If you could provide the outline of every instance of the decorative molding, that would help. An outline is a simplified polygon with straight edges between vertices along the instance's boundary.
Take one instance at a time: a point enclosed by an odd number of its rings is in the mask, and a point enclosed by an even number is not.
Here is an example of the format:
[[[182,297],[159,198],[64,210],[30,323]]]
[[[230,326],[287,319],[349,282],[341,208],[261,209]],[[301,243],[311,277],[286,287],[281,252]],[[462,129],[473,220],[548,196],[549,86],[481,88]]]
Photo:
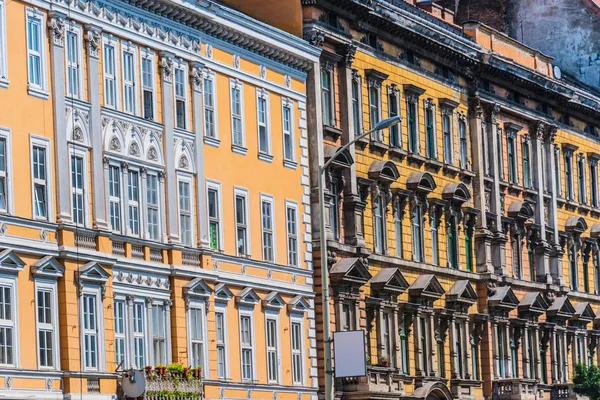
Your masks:
[[[85,37],[86,43],[89,56],[95,59],[99,59],[99,52],[101,45],[101,29],[90,25],[86,25],[85,30],[86,28]]]
[[[53,45],[62,47],[64,46],[65,28],[65,20],[63,16],[56,14],[52,14],[48,21],[49,34],[51,41]]]
[[[173,79],[173,65],[174,63],[172,54],[162,52],[160,56],[160,63],[161,75],[163,80],[168,83],[172,83]]]

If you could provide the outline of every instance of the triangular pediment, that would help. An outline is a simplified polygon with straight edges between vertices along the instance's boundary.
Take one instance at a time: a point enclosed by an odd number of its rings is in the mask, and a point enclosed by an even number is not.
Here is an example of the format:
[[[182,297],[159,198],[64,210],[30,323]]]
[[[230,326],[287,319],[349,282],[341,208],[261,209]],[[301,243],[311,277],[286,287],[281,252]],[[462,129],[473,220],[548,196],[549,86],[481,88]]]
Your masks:
[[[372,276],[362,260],[358,258],[345,258],[338,261],[330,270],[330,278],[333,283],[339,283],[362,286],[372,278]]]
[[[386,292],[394,295],[398,295],[405,292],[409,285],[408,283],[398,268],[382,268],[371,280],[371,287],[374,292]]]
[[[88,262],[83,266],[79,268],[78,273],[79,279],[86,282],[103,284],[108,281],[110,275],[99,263],[95,262]]]
[[[257,304],[261,300],[253,288],[247,287],[235,296],[236,300],[236,303],[244,305],[253,306]]]
[[[567,319],[572,317],[575,313],[575,309],[567,296],[561,296],[557,297],[549,307],[547,311],[547,316],[562,319]]]
[[[451,302],[468,304],[472,304],[476,302],[478,298],[477,294],[468,280],[458,280],[454,284],[446,294],[446,302]]]
[[[215,301],[222,302],[226,302],[232,299],[234,296],[233,292],[223,283],[220,283],[215,286],[214,293],[214,297]]]
[[[542,295],[538,292],[527,292],[523,297],[520,302],[518,306],[518,311],[521,313],[527,313],[540,314],[544,313],[547,309],[548,305],[546,301]]]
[[[31,265],[31,271],[32,275],[41,277],[52,278],[59,278],[64,276],[65,267],[61,264],[53,257],[49,256],[46,256]]]
[[[307,300],[303,297],[299,295],[293,298],[287,305],[288,312],[304,313],[305,312],[310,309],[310,305]]]
[[[263,308],[272,309],[279,309],[283,308],[286,304],[285,302],[278,293],[273,291],[268,294],[262,301]]]
[[[13,250],[9,249],[4,249],[0,254],[0,271],[4,272],[15,273],[23,269],[25,265],[25,263]]]
[[[196,278],[184,285],[183,289],[183,293],[184,297],[191,296],[196,297],[207,298],[211,296],[212,290],[206,283],[202,278]]]
[[[580,321],[586,323],[592,321],[595,317],[593,310],[588,302],[582,302],[574,305],[573,307],[575,311],[572,320],[576,321]]]
[[[488,306],[493,307],[497,307],[507,309],[514,309],[519,303],[518,299],[512,290],[509,286],[502,286],[494,289],[489,293],[488,298]]]
[[[413,283],[409,288],[409,295],[414,298],[440,298],[445,292],[435,275],[428,274],[426,275],[420,275]]]

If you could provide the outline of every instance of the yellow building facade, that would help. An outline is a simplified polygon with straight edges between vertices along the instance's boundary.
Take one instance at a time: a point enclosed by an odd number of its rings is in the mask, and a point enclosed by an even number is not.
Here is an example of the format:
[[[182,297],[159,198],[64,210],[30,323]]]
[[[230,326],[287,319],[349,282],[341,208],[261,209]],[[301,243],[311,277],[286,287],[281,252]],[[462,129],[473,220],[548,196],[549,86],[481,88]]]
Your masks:
[[[133,368],[147,371],[147,397],[181,389],[208,398],[313,399],[317,389],[308,166],[307,93],[306,81],[321,51],[292,36],[216,3],[179,3],[169,1],[148,3],[94,2],[0,2],[0,184],[1,232],[0,289],[2,296],[0,376],[0,396],[13,399],[121,398],[118,371]],[[190,380],[170,387],[164,369],[190,368]],[[202,381],[191,378],[201,368]]]

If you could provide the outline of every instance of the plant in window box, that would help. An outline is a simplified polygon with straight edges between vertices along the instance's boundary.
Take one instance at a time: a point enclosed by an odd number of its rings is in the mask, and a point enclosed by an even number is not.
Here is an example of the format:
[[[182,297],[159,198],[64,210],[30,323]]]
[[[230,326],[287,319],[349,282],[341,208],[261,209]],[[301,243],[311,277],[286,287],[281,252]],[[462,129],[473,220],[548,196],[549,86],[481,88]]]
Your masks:
[[[202,368],[200,367],[195,367],[197,368],[192,368],[191,371],[192,375],[194,379],[200,379],[202,376]]]
[[[166,368],[167,372],[168,372],[172,375],[178,376],[182,376],[184,369],[183,365],[180,363],[170,363]]]
[[[153,368],[152,366],[147,366],[144,368],[146,376],[150,376],[152,374]]]
[[[380,356],[379,359],[379,365],[383,367],[388,367],[389,363],[389,361],[387,357],[385,356]]]
[[[166,366],[162,364],[158,364],[155,369],[158,375],[161,376],[165,375],[166,373]]]

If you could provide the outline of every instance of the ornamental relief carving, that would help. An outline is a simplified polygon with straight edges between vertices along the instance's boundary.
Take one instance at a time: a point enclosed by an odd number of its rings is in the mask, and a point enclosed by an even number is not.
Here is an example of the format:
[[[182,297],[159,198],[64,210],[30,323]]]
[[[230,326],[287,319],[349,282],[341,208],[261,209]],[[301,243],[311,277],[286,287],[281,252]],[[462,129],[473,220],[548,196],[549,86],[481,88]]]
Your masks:
[[[65,26],[65,22],[63,17],[54,16],[49,19],[48,24],[50,36],[53,44],[57,46],[64,46]]]
[[[99,51],[100,47],[101,39],[100,31],[96,29],[88,29],[86,32],[85,37],[87,44],[88,53],[91,57],[95,58],[99,58]]]

